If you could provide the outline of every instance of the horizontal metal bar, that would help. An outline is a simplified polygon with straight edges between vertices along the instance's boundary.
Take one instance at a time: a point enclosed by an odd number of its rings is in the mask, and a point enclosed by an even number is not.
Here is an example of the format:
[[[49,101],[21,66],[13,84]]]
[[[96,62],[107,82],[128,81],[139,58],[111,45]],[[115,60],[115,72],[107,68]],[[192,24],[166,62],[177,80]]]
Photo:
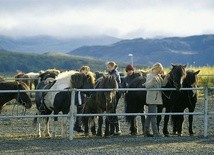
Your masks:
[[[5,80],[35,80],[40,78],[32,78],[28,77],[30,78],[2,78]]]
[[[94,114],[74,114],[74,116],[86,116],[84,117],[93,116],[133,116],[150,115],[204,115],[204,113],[202,112],[195,112],[193,113],[110,113]],[[64,114],[66,115],[28,115],[12,116],[0,116],[0,119],[5,119],[12,118],[10,119],[17,118],[34,118],[38,117],[36,118],[51,117],[67,117],[71,116],[68,114]]]
[[[37,118],[52,117],[69,117],[69,115],[67,114],[63,115],[27,115],[13,116],[0,116],[0,119],[6,119],[11,118],[9,119],[20,118]]]
[[[161,91],[174,91],[177,89],[173,88],[153,88],[149,89],[145,88],[127,88],[111,89],[77,89],[73,88],[73,89],[45,89],[29,90],[0,90],[0,93],[8,93],[25,92],[63,92],[61,91],[65,92],[74,90],[77,91],[82,91],[87,92],[91,91],[95,92],[100,91],[158,91],[156,90]],[[203,90],[206,88],[202,87],[197,87],[199,88],[182,88],[179,90]],[[208,88],[209,90],[214,89],[214,88]]]
[[[199,76],[214,76],[214,74],[198,74],[200,75],[196,75]]]
[[[86,116],[84,117],[93,116],[135,116],[150,115],[204,115],[204,113],[202,112],[195,112],[193,113],[111,113],[95,114],[75,114],[75,116],[79,116],[83,117]]]

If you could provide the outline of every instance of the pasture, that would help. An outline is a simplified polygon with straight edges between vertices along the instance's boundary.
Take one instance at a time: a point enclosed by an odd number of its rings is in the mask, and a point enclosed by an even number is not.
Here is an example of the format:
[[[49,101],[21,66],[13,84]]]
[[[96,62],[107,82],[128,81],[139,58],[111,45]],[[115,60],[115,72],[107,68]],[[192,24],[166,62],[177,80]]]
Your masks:
[[[121,125],[122,135],[120,136],[112,136],[108,138],[98,137],[91,135],[85,137],[83,133],[81,134],[75,132],[74,138],[73,142],[68,140],[68,132],[66,138],[61,138],[60,130],[57,131],[56,138],[38,138],[36,128],[32,126],[33,118],[6,119],[2,119],[0,125],[0,154],[143,154],[191,154],[209,154],[213,153],[214,147],[214,115],[208,117],[208,138],[203,138],[203,129],[204,119],[202,115],[195,115],[193,123],[193,128],[195,132],[195,136],[189,136],[188,131],[188,119],[186,115],[183,128],[183,137],[172,136],[168,137],[150,138],[143,136],[140,121],[138,116],[138,135],[135,136],[129,135],[129,126],[125,120],[124,116],[120,116],[119,119]],[[23,115],[23,107],[21,106],[6,105],[3,109],[1,115],[5,116],[16,115]],[[199,87],[207,86],[212,87],[214,86],[214,77],[202,76],[199,79]],[[195,112],[204,112],[204,104],[203,93],[197,103]],[[192,68],[195,70],[201,69],[201,74],[214,74],[214,68],[203,67],[201,68]],[[214,112],[214,94],[210,91],[209,98],[209,103],[208,110]],[[124,98],[121,98],[119,102],[117,111],[120,113],[124,113]],[[36,111],[35,103],[32,108],[26,111],[26,115],[34,115]],[[53,129],[53,118],[50,119],[50,130]],[[69,126],[69,121],[67,121],[67,129]],[[61,124],[57,124],[59,130]],[[162,121],[161,125],[160,129],[162,129]],[[171,125],[169,128],[172,131]]]

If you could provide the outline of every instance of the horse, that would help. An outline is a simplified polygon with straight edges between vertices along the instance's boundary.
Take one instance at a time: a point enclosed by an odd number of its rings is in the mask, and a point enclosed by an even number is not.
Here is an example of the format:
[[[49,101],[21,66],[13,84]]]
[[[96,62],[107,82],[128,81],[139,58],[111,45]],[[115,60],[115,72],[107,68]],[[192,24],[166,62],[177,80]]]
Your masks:
[[[96,92],[93,94],[91,96],[85,104],[83,110],[83,114],[92,113],[98,114],[106,112],[107,113],[115,113],[116,93],[116,91],[114,90],[110,91],[100,91]],[[108,75],[106,75],[101,78],[99,78],[99,82],[97,82],[97,84],[95,88],[96,89],[118,89],[118,85],[116,80],[114,76]],[[112,116],[106,116],[105,123],[105,135],[106,137],[110,135],[110,125],[113,125],[114,121]],[[90,134],[89,133],[89,117],[83,117],[83,122],[85,134],[86,135]],[[103,132],[102,134],[103,117],[99,116],[98,123],[97,137],[98,136],[102,136]],[[92,134],[94,134],[96,133],[95,128],[93,125],[92,130]],[[91,117],[92,119],[93,121],[95,117]]]
[[[56,69],[49,69],[45,71],[41,73],[39,73],[41,74],[37,77],[40,78],[40,81],[44,81],[48,78],[51,78],[55,79],[60,73],[60,71]]]
[[[32,103],[30,98],[26,92],[17,92],[13,93],[0,93],[0,114],[3,106],[3,105],[10,101],[14,99],[16,99],[16,101],[22,105],[27,109],[30,109],[32,107]],[[21,82],[13,81],[15,82],[7,82],[4,81],[0,82],[0,90],[29,90],[29,88],[25,83]]]
[[[30,77],[24,73],[23,72],[19,72],[21,73],[18,73],[15,75],[16,81],[21,81],[25,83],[29,88],[30,86]],[[21,80],[18,78],[26,78],[22,80]]]
[[[146,104],[146,91],[128,91],[125,95],[125,112],[128,113],[143,113],[144,111],[144,107]],[[175,88],[178,90],[181,88],[183,79],[184,79],[185,75],[185,65],[176,65],[172,64],[172,68],[169,74],[170,74],[170,79],[172,80],[169,80],[166,86],[169,88]],[[144,84],[146,80],[145,76],[141,76],[136,78],[130,83],[129,88],[145,88]],[[126,116],[126,120],[130,125],[130,129],[131,133],[129,134],[136,135],[137,133],[137,127],[136,116]],[[145,116],[141,116],[142,130],[144,133],[144,130]],[[162,112],[163,107],[165,107],[165,104],[166,102],[163,98],[163,105],[157,109],[160,110],[157,112]],[[162,117],[158,117],[157,121],[158,127],[161,119],[161,118]],[[173,84],[169,86],[169,82],[170,84],[172,82]],[[168,123],[169,122],[165,123],[168,124]]]
[[[186,65],[178,65],[172,64],[172,68],[169,74],[170,74],[170,77],[165,87],[162,88],[176,88],[176,91],[171,91],[165,90],[167,91],[162,91],[162,93],[163,105],[158,105],[157,108],[157,112],[162,114],[163,108],[165,108],[165,112],[168,113],[172,112],[172,109],[175,102],[176,102],[177,94],[182,86],[184,80],[186,76],[186,70],[185,72]],[[163,132],[164,136],[168,137],[169,135],[168,127],[169,117],[170,119],[169,115],[165,115],[164,118]],[[157,122],[158,130],[160,125],[161,119],[161,115],[158,115],[157,118]]]
[[[129,92],[125,93],[125,113],[143,113],[144,111],[144,105],[146,105],[146,91],[127,91]],[[146,81],[146,80],[145,76],[139,76],[132,80],[129,85],[129,88],[145,88],[145,86],[143,85]],[[130,133],[131,135],[135,135],[138,133],[137,128],[136,116],[125,116],[126,120],[130,125]],[[144,115],[141,116],[142,129],[144,132],[144,127],[145,117]]]
[[[38,110],[37,114],[48,115],[50,115],[53,111],[54,115],[57,115],[61,110],[63,114],[68,114],[70,110],[71,98],[71,94],[69,91],[63,92],[58,92],[36,93],[36,102],[37,110]],[[44,84],[38,84],[39,88],[37,89],[46,89],[55,90],[75,88],[80,89],[88,89],[93,88],[95,82],[94,77],[93,75],[87,75],[80,73],[76,71],[67,71],[69,72],[64,72],[59,74],[55,79],[49,83],[45,83],[46,81],[41,82]],[[45,127],[43,132],[41,132],[40,124],[41,120],[39,123],[39,137],[46,136],[50,136],[49,129],[49,119],[48,116],[45,120]],[[64,128],[66,124],[64,119],[62,125],[62,135],[64,138],[65,134]],[[53,137],[55,137],[56,127],[55,129],[56,124],[54,126]],[[36,125],[37,121],[36,117],[34,120],[34,125]],[[58,120],[56,116],[54,120],[54,124]]]
[[[187,107],[189,111],[190,112],[194,112],[197,101],[197,90],[183,90],[179,92],[177,92],[177,96],[172,109],[172,112],[179,113],[185,112],[184,111]],[[192,70],[187,70],[186,73],[186,77],[183,82],[183,88],[196,88],[197,86],[197,75],[199,74],[200,70],[196,71],[196,72]],[[173,134],[177,134],[178,136],[182,136],[182,125],[184,120],[184,116],[182,115],[172,115],[173,129]],[[188,119],[189,123],[189,133],[191,136],[194,135],[192,124],[193,122],[193,115],[189,115]]]

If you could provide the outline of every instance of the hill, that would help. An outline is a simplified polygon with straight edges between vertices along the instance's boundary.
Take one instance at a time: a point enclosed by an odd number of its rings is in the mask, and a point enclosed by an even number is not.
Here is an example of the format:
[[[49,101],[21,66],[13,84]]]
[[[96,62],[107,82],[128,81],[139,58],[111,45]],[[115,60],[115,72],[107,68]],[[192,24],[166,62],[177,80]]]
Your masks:
[[[4,36],[0,36],[0,49],[3,49],[9,51],[22,52],[26,52],[43,53],[52,51],[67,52],[68,52],[82,46],[89,45],[106,45],[114,43],[119,41],[120,39],[108,36],[97,36],[91,37],[71,38],[59,38],[47,36],[41,36],[28,37],[18,38],[12,38]]]
[[[74,70],[78,69],[83,65],[88,65],[90,66],[92,70],[104,70],[105,68],[104,62],[102,61],[97,60],[93,58],[89,58],[78,56],[69,55],[64,53],[56,53],[50,52],[52,53],[39,54],[25,53],[11,52],[3,50],[0,50],[0,73],[14,73],[17,71],[15,70],[20,70],[24,72],[29,72],[33,71],[37,72],[40,70],[45,70],[49,68],[55,68],[65,70],[69,70],[74,69]]]
[[[102,60],[114,60],[118,62],[125,62],[130,63],[130,58],[127,54],[132,53],[133,55],[134,63],[139,64],[150,65],[156,62],[160,62],[167,66],[168,66],[172,63],[179,63],[193,65],[201,66],[208,65],[214,65],[214,35],[197,35],[199,36],[179,37],[174,37],[158,39],[143,39],[141,38],[129,40],[123,40],[113,44],[105,46],[87,46],[81,47],[75,50],[73,50],[68,54],[89,56],[101,59]]]

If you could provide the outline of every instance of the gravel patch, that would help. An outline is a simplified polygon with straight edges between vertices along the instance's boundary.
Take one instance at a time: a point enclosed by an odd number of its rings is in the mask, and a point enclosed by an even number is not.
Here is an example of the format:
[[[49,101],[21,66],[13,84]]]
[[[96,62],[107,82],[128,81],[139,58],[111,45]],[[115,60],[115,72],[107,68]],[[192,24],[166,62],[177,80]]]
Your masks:
[[[123,155],[132,154],[214,154],[214,120],[213,122],[214,116],[209,116],[209,123],[208,132],[209,134],[207,138],[203,138],[203,116],[194,116],[194,131],[196,132],[195,136],[189,136],[188,133],[187,116],[185,116],[185,120],[183,130],[183,136],[181,137],[174,136],[168,137],[151,138],[147,137],[143,137],[141,128],[139,128],[139,135],[135,136],[129,135],[129,125],[125,121],[124,117],[120,117],[120,120],[122,132],[122,136],[113,136],[108,138],[91,136],[85,137],[84,135],[75,133],[74,141],[69,141],[68,138],[61,138],[59,130],[57,133],[57,138],[38,138],[36,135],[36,129],[32,125],[32,119],[11,119],[1,120],[0,125],[0,154],[12,154],[23,155],[28,154],[37,155],[80,154],[94,154],[92,155],[101,154],[119,154]],[[12,105],[7,105],[3,110],[2,115],[12,115]],[[204,110],[203,105],[203,101],[202,99],[197,103],[196,112],[201,112]],[[118,111],[123,113],[124,109],[123,99],[121,99],[119,104]],[[214,103],[212,97],[210,100],[209,109],[210,111],[214,111]],[[35,106],[31,110],[27,111],[27,114],[35,114]],[[15,114],[23,112],[20,106]],[[50,126],[52,127],[53,123],[53,119],[51,119]],[[141,127],[140,120],[138,126]]]

